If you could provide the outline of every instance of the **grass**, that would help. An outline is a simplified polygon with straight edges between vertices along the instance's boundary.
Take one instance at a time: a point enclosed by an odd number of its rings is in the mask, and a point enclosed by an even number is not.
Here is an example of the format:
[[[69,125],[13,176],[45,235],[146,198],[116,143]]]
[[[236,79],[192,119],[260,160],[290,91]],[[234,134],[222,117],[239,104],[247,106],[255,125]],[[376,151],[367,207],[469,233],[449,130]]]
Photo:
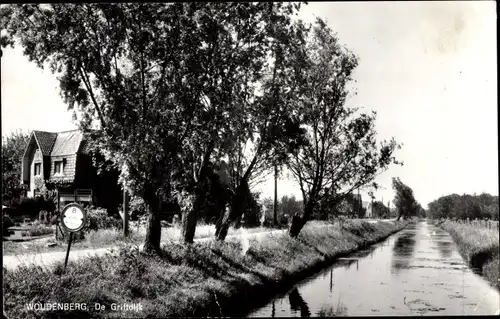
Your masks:
[[[143,243],[144,238],[146,234],[146,228],[143,226],[138,228],[133,224],[131,224],[129,237],[124,237],[121,229],[114,228],[106,229],[92,230],[85,233],[85,238],[80,241],[76,241],[72,243],[72,250],[87,249],[94,249],[127,244],[139,245]],[[56,242],[55,239],[47,238],[48,239],[22,243],[7,241],[3,242],[3,256],[26,254],[50,252],[65,251],[67,241],[58,241],[58,245],[51,247],[46,246],[48,242]],[[161,237],[162,243],[167,243],[173,241],[181,240],[181,230],[179,226],[173,227],[163,227]],[[199,224],[196,229],[195,239],[214,237],[215,231],[215,225]],[[267,231],[271,229],[265,227],[247,228],[238,228],[230,227],[228,231],[228,235],[238,235],[244,232],[250,233]]]
[[[264,241],[250,240],[243,236],[240,242],[222,242],[213,241],[186,246],[172,241],[163,246],[163,257],[147,255],[135,248],[122,248],[119,254],[77,260],[69,263],[67,272],[63,272],[62,263],[51,269],[37,266],[21,266],[14,270],[3,269],[4,283],[4,309],[8,315],[16,318],[35,317],[48,318],[69,316],[74,317],[147,317],[241,315],[259,302],[263,302],[280,290],[331,263],[334,258],[379,240],[404,227],[407,222],[383,222],[372,224],[360,221],[348,221],[342,229],[337,225],[319,228],[307,225],[296,240],[286,235],[273,235]],[[26,303],[79,302],[89,306],[86,310],[36,312],[27,308]],[[141,306],[138,310],[109,310],[113,304],[133,303]],[[95,302],[105,306],[106,310],[99,311],[94,308]]]
[[[35,223],[27,230],[22,232],[22,236],[27,236],[31,237],[38,236],[46,235],[54,233],[54,229],[51,225],[49,226],[39,223]]]
[[[450,234],[458,246],[458,249],[463,258],[474,268],[482,274],[490,283],[493,286],[500,290],[500,273],[499,262],[500,258],[499,243],[499,234],[497,229],[490,229],[467,224],[462,224],[450,221],[446,221],[440,226]]]

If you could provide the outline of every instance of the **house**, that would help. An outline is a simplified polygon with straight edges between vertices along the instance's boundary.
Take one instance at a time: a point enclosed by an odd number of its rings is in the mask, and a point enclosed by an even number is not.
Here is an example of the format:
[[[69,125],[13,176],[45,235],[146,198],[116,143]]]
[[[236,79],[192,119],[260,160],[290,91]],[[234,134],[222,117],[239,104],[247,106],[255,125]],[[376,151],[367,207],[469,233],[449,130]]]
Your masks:
[[[72,130],[58,133],[41,131],[33,131],[31,135],[22,159],[22,182],[27,188],[26,197],[37,197],[44,185],[47,189],[56,189],[58,200],[58,210],[62,209],[67,203],[76,202],[86,205],[93,205],[113,209],[120,203],[120,187],[118,183],[118,172],[113,172],[103,176],[98,176],[91,157],[87,149],[87,144],[81,131],[77,130]]]
[[[364,217],[368,218],[372,218],[373,216],[373,204],[372,202],[364,201],[362,199],[362,195],[360,194],[352,194],[352,198],[353,202],[358,204],[353,204],[353,211],[357,211],[359,207],[359,203],[361,203],[361,207],[366,210],[365,211]]]
[[[365,217],[368,218],[373,218],[373,204],[372,202],[362,201],[362,207],[366,210]]]

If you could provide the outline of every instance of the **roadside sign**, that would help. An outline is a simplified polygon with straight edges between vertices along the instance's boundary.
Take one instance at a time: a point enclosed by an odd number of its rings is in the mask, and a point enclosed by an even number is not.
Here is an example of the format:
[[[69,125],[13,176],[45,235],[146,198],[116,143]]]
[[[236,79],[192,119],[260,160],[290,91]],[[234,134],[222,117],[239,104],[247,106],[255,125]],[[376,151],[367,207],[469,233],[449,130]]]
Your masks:
[[[77,232],[83,228],[85,224],[87,217],[86,213],[82,206],[76,203],[70,203],[63,208],[61,215],[61,225],[64,229],[70,233],[69,236],[68,247],[65,260],[65,264],[64,268],[66,269],[67,264],[71,245],[73,237],[73,233]]]
[[[61,225],[66,231],[71,232],[76,232],[82,229],[84,226],[87,218],[86,213],[82,206],[78,204],[74,203],[70,203],[63,208],[61,216]]]

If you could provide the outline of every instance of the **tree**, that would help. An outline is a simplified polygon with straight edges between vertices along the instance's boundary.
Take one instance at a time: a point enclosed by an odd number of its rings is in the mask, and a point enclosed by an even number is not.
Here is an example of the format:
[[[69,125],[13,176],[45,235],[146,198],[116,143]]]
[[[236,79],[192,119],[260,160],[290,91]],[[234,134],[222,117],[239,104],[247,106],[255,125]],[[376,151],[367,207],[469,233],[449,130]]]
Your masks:
[[[210,65],[216,74],[210,80],[202,97],[206,111],[199,122],[202,129],[196,131],[197,137],[189,147],[186,159],[194,164],[195,169],[193,175],[194,203],[186,218],[184,225],[184,241],[192,241],[195,229],[189,225],[195,224],[205,192],[204,188],[206,169],[211,160],[217,161],[223,158],[235,143],[237,134],[245,137],[251,114],[248,106],[255,102],[256,89],[264,75],[266,59],[273,25],[292,13],[294,5],[267,3],[246,3],[212,5],[208,6],[213,10],[205,18],[209,27],[207,31],[207,44],[214,52],[208,52],[209,57],[214,56]],[[228,223],[243,213],[248,194],[245,190],[248,186],[250,173],[245,173],[233,191],[230,217],[223,218],[218,224],[216,235],[219,239],[224,239]],[[237,216],[232,212],[238,212]]]
[[[197,107],[196,97],[201,88],[198,78],[201,73],[192,66],[199,65],[199,60],[188,46],[196,25],[189,16],[193,9],[187,5],[143,4],[57,4],[53,5],[24,5],[3,7],[3,27],[11,38],[10,45],[17,39],[23,47],[25,55],[41,67],[48,63],[53,73],[59,74],[61,94],[70,109],[78,109],[80,127],[91,139],[95,148],[99,148],[121,173],[121,182],[144,199],[150,210],[149,223],[145,243],[145,250],[159,252],[160,234],[159,209],[160,197],[166,193],[170,170],[175,170],[180,147],[190,132],[190,125],[186,123]],[[181,31],[187,31],[188,36],[181,37]],[[99,130],[90,130],[95,126]]]
[[[284,195],[284,197],[283,195],[279,204],[281,214],[285,219],[285,220],[289,217],[295,215],[295,214],[300,212],[302,207],[300,201],[296,200],[295,196],[288,196]]]
[[[26,149],[30,134],[27,134],[20,131],[12,132],[10,135],[2,137],[2,200],[4,205],[11,206],[19,203],[21,198],[25,194],[25,189],[22,183],[21,168],[23,155]]]
[[[339,201],[354,190],[371,183],[379,172],[383,171],[392,163],[397,163],[392,154],[398,146],[393,138],[390,142],[383,142],[377,147],[374,127],[375,113],[369,114],[360,113],[358,109],[346,105],[352,73],[357,64],[357,58],[339,44],[336,37],[323,20],[317,19],[307,37],[305,60],[301,65],[303,79],[295,98],[302,128],[306,130],[307,142],[291,155],[288,166],[299,185],[303,196],[303,214],[293,216],[289,232],[292,237],[297,236],[302,228],[309,219],[321,198],[331,198],[330,202]]]
[[[393,201],[398,215],[397,220],[401,218],[408,218],[413,216],[417,216],[419,212],[422,207],[414,198],[413,190],[408,186],[401,182],[400,178],[393,178],[392,181],[393,188],[395,192],[395,197]]]
[[[286,9],[276,14],[268,3],[147,3],[111,4],[13,5],[2,7],[2,28],[7,31],[2,40],[3,46],[19,41],[29,59],[42,67],[48,62],[53,73],[59,74],[61,93],[69,108],[77,110],[79,124],[93,142],[93,147],[100,149],[121,173],[121,182],[133,193],[143,198],[149,210],[149,220],[144,250],[159,252],[161,230],[159,215],[162,200],[177,197],[186,211],[183,217],[183,236],[185,242],[192,242],[199,212],[204,201],[210,160],[224,154],[226,137],[235,126],[232,122],[241,110],[238,106],[254,93],[256,84],[262,75],[267,30],[276,18],[290,13]]]
[[[377,217],[378,218],[387,218],[390,216],[390,212],[388,207],[384,205],[384,203],[380,201],[375,201],[374,200],[372,209],[373,211],[373,216]]]
[[[474,195],[462,194],[464,195],[453,194],[442,196],[428,204],[427,216],[431,218],[447,218],[459,220],[472,219],[485,219],[489,218],[497,220],[498,218],[498,196],[494,196],[484,193],[480,195]]]
[[[258,183],[260,178],[275,167],[281,165],[287,156],[300,142],[303,133],[299,126],[298,117],[294,114],[292,100],[299,84],[296,74],[300,72],[300,64],[303,59],[302,55],[303,35],[305,27],[301,22],[293,23],[290,15],[299,9],[299,4],[270,3],[269,8],[269,16],[265,16],[264,22],[269,23],[266,33],[266,43],[263,47],[265,56],[269,60],[263,64],[262,72],[263,76],[259,84],[259,94],[250,95],[246,94],[247,98],[240,102],[240,109],[233,122],[232,134],[228,139],[229,146],[228,156],[231,169],[234,192],[229,211],[217,224],[216,231],[217,239],[224,240],[230,223],[241,216],[249,199],[244,197],[249,193],[244,190]]]

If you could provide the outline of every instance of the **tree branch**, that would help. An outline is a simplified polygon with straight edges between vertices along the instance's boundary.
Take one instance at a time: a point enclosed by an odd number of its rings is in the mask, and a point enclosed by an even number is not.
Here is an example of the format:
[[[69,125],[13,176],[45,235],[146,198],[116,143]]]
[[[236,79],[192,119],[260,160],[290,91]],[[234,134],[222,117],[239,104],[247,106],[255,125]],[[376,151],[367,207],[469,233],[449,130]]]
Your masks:
[[[94,95],[91,85],[90,81],[87,76],[84,72],[82,66],[79,66],[79,69],[81,77],[90,95],[96,109],[102,125],[105,130],[107,127],[106,123],[103,116],[101,109]]]

